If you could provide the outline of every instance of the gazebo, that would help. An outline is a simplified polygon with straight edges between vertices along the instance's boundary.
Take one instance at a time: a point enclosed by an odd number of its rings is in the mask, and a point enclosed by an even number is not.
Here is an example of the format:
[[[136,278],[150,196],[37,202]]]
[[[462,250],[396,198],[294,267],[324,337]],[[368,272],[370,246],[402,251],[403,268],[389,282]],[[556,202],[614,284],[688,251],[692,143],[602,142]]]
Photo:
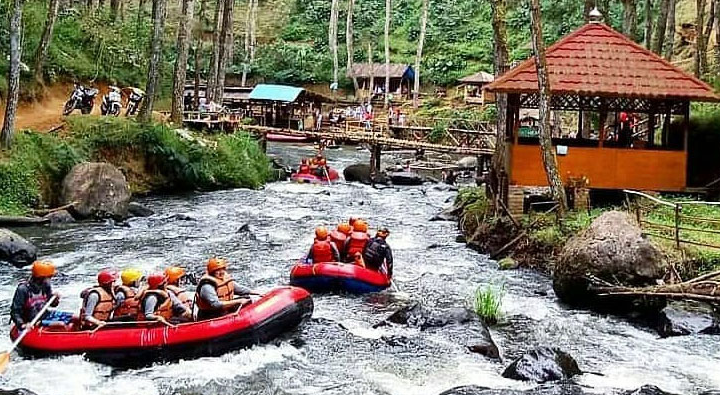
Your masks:
[[[637,189],[659,191],[684,191],[687,187],[687,145],[691,101],[716,102],[720,99],[709,85],[681,70],[603,23],[590,22],[549,47],[546,52],[551,94],[551,110],[556,118],[570,113],[571,124],[577,121],[577,131],[552,135],[561,177],[567,183],[579,179],[590,189]],[[547,181],[542,163],[537,134],[531,129],[520,132],[520,109],[536,109],[538,105],[538,81],[534,59],[529,59],[498,78],[486,88],[490,92],[508,94],[507,131],[509,166],[507,175],[512,195],[524,186],[547,186]]]
[[[490,103],[495,103],[494,94],[487,92],[483,88],[494,81],[494,75],[483,71],[467,76],[458,80],[461,84],[456,88],[459,90],[464,88],[464,99],[466,104],[475,104],[484,105]]]
[[[355,92],[362,97],[367,97],[371,94],[384,94],[386,71],[386,63],[355,63],[350,71],[348,69],[348,77],[355,78],[358,82],[361,92]],[[414,70],[411,66],[403,64],[390,64],[388,69],[390,78],[390,93],[399,97],[404,95],[409,97],[412,90],[412,86],[415,76]]]

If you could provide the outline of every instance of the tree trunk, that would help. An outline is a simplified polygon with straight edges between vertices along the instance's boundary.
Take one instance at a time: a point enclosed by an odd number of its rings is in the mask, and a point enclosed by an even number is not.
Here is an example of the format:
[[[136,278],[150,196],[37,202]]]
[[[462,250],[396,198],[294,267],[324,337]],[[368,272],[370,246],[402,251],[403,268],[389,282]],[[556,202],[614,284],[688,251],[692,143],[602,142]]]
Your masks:
[[[53,35],[54,24],[57,18],[60,0],[50,0],[48,7],[46,23],[40,42],[35,55],[35,71],[34,76],[36,81],[42,83],[43,79],[43,67]]]
[[[258,0],[252,0],[252,11],[251,20],[252,26],[250,37],[250,63],[253,64],[255,57],[255,52],[257,45],[257,40],[256,36],[257,30],[257,26]]]
[[[568,208],[567,199],[563,183],[558,170],[557,161],[553,148],[551,139],[550,112],[551,92],[545,53],[545,47],[542,32],[540,8],[539,0],[531,0],[531,20],[532,42],[534,52],[539,86],[539,136],[543,163],[553,198],[558,203],[559,207],[558,213],[563,218]]]
[[[652,50],[657,54],[661,55],[664,44],[665,37],[668,20],[669,4],[669,0],[661,0],[659,13],[656,24],[655,31],[656,29],[655,37],[654,37]]]
[[[166,0],[153,0],[152,19],[153,17],[153,30],[151,38],[151,56],[149,62],[146,89],[146,96],[138,115],[139,121],[148,122],[152,120],[152,115],[159,77],[162,53],[162,44],[164,26],[166,14],[165,10],[166,4]]]
[[[338,82],[338,71],[339,67],[338,52],[338,43],[337,36],[338,24],[339,4],[339,0],[331,0],[331,10],[328,33],[329,34],[328,41],[333,60],[333,78],[332,82],[336,85]]]
[[[111,20],[114,21],[116,20],[119,14],[120,4],[120,0],[110,0],[111,16]]]
[[[184,95],[189,46],[191,36],[194,11],[194,0],[183,0],[182,5],[181,17],[179,22],[177,40],[177,57],[174,69],[173,91],[171,119],[176,125],[182,125],[184,106]]]
[[[370,76],[369,81],[370,86],[369,87],[369,97],[368,102],[372,102],[372,97],[374,93],[374,86],[375,82],[374,77],[374,69],[372,53],[372,44],[368,42],[368,56],[369,72]]]
[[[621,0],[623,5],[623,22],[622,26],[623,32],[626,36],[633,40],[636,40],[637,22],[637,13],[636,0]]]
[[[221,43],[221,31],[223,16],[223,11],[225,0],[217,0],[214,14],[213,27],[214,25],[213,37],[212,53],[209,72],[207,76],[205,96],[208,102],[214,100],[215,89],[217,82],[218,74]]]
[[[651,49],[652,41],[653,28],[652,11],[652,0],[645,0],[645,22],[644,41],[644,45],[647,49]]]
[[[355,0],[348,0],[347,9],[346,32],[347,63],[347,71],[349,75],[352,73],[352,69],[354,64],[354,20],[354,6]],[[352,79],[355,91],[357,95],[359,88],[357,78],[353,74]]]
[[[249,71],[250,47],[250,41],[252,25],[252,9],[254,0],[249,0],[246,12],[245,26],[244,49],[244,56],[243,71],[241,81],[241,86],[246,86],[247,79],[247,75]]]
[[[385,107],[387,108],[389,104],[390,84],[390,46],[389,37],[391,17],[392,5],[392,0],[385,0],[385,27],[384,32],[385,54],[385,100],[384,98]]]
[[[720,0],[715,0],[715,21],[716,41],[714,49],[715,63],[715,69],[716,73],[720,74]]]
[[[416,55],[415,68],[415,73],[413,95],[413,105],[415,109],[419,107],[420,75],[420,73],[423,49],[426,32],[429,4],[429,0],[423,0],[422,7],[420,25],[420,33]]]
[[[703,35],[704,41],[703,45],[704,49],[702,56],[703,56],[703,64],[705,65],[704,72],[706,73],[710,73],[710,69],[709,65],[708,56],[709,49],[708,48],[709,41],[712,34],[713,27],[715,24],[715,15],[718,11],[716,7],[716,1],[710,0],[710,9],[707,18],[705,22],[705,30]]]
[[[197,109],[199,105],[200,79],[201,75],[201,55],[203,51],[203,41],[202,37],[204,32],[204,24],[205,16],[206,0],[200,0],[200,9],[199,16],[195,25],[195,42],[194,57],[194,67],[195,71],[194,80],[194,91],[193,108]]]
[[[21,52],[20,41],[22,22],[23,0],[13,0],[13,9],[9,25],[10,59],[8,78],[8,89],[3,126],[0,132],[0,145],[2,148],[9,149],[12,143],[19,93]]]
[[[707,58],[705,53],[704,24],[704,15],[706,0],[696,0],[696,24],[695,69],[695,77],[701,77],[706,72],[706,64]]]
[[[673,57],[676,27],[675,25],[676,9],[676,4],[677,0],[669,0],[669,7],[667,23],[667,28],[664,51],[665,56],[666,60],[671,61]]]
[[[496,148],[492,160],[492,168],[489,183],[492,187],[494,195],[493,201],[496,213],[500,213],[501,206],[498,202],[507,203],[507,180],[509,164],[507,141],[507,121],[508,99],[507,94],[496,94],[497,119],[496,128]],[[506,20],[506,0],[492,0],[492,19],[494,46],[494,73],[496,78],[503,74],[508,68],[508,58]]]
[[[214,99],[218,104],[222,104],[224,93],[226,69],[228,65],[232,63],[233,53],[233,38],[234,34],[233,29],[233,14],[234,0],[225,0],[223,15],[222,33],[221,40],[220,55],[218,63],[217,84],[216,82]]]

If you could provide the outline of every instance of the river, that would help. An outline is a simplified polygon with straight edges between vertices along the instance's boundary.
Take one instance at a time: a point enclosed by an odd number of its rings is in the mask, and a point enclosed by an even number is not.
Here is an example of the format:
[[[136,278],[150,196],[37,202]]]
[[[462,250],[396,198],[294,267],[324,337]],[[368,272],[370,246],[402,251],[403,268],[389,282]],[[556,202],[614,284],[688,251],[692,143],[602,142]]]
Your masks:
[[[717,337],[695,336],[660,339],[654,331],[636,326],[618,318],[559,306],[548,278],[530,271],[498,271],[496,263],[456,242],[456,223],[427,221],[431,216],[450,203],[456,194],[432,186],[377,189],[356,184],[317,186],[280,182],[256,191],[244,189],[140,199],[157,213],[152,217],[131,219],[128,227],[117,227],[109,223],[77,224],[59,228],[18,229],[41,248],[41,256],[57,263],[60,273],[55,279],[56,288],[63,296],[60,308],[79,311],[81,289],[94,283],[99,268],[134,266],[148,272],[176,263],[199,273],[208,257],[215,254],[229,258],[235,279],[263,291],[288,282],[289,268],[309,249],[316,224],[333,225],[351,215],[367,218],[372,226],[387,225],[392,231],[389,240],[395,254],[396,280],[401,292],[361,296],[316,295],[313,319],[278,341],[218,357],[154,365],[140,370],[118,371],[76,356],[30,360],[14,355],[8,372],[0,378],[0,388],[26,387],[41,395],[160,394],[353,394],[434,395],[457,385],[474,384],[495,388],[528,389],[531,385],[501,378],[503,367],[524,351],[540,345],[560,346],[576,358],[582,370],[601,373],[580,375],[578,382],[593,392],[606,393],[616,388],[633,389],[645,384],[655,384],[668,391],[689,395],[720,387],[720,342]],[[503,364],[469,352],[455,340],[462,329],[420,331],[405,327],[371,327],[412,298],[437,307],[469,306],[475,288],[486,283],[505,284],[504,324],[491,329],[504,357]],[[8,322],[9,305],[16,283],[29,273],[3,264],[0,269],[0,306],[3,322]],[[338,167],[369,159],[367,152],[346,148],[328,152],[330,165]],[[311,147],[270,145],[270,152],[284,157],[291,164],[313,154]],[[0,331],[0,348],[10,346],[7,324]],[[247,222],[252,233],[237,232]],[[176,214],[187,215],[191,220],[177,219]],[[384,341],[388,338],[402,339],[401,343]]]

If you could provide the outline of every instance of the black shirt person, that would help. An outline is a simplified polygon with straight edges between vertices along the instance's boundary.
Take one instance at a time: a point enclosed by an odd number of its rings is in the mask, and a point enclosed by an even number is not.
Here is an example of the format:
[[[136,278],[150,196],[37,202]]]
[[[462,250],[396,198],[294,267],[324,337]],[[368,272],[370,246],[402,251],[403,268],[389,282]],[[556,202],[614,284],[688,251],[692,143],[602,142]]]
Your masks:
[[[387,228],[380,228],[377,232],[375,237],[369,240],[363,252],[363,257],[366,267],[373,270],[380,271],[385,265],[384,269],[389,278],[392,278],[393,272],[393,260],[392,251],[386,240],[390,233]]]
[[[22,331],[25,327],[40,311],[51,297],[53,293],[50,280],[56,273],[55,267],[51,262],[37,261],[32,264],[32,274],[30,279],[24,282],[20,283],[16,289],[11,306],[11,319],[18,329]],[[59,302],[59,298],[56,299],[51,306],[57,306]]]

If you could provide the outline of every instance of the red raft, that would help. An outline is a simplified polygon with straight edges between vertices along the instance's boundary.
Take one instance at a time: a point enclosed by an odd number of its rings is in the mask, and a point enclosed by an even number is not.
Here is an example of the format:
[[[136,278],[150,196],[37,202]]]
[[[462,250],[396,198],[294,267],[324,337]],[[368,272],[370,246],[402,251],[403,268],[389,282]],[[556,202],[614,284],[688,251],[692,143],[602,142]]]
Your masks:
[[[327,176],[319,177],[313,174],[304,174],[296,173],[291,176],[291,180],[301,183],[323,184],[327,184],[339,180],[339,174],[334,168],[329,168],[328,171],[329,180]]]
[[[37,356],[84,354],[89,359],[114,366],[126,368],[144,366],[150,363],[221,355],[229,351],[267,342],[295,328],[313,313],[313,299],[306,290],[295,287],[281,287],[270,292],[257,301],[235,313],[211,320],[180,324],[174,327],[151,323],[144,326],[118,327],[107,326],[96,331],[78,331],[48,327],[36,327],[20,342],[19,349],[24,355]],[[19,334],[14,325],[11,331],[11,338],[15,339]]]
[[[359,294],[365,293],[378,292],[388,288],[391,284],[391,280],[383,273],[361,267],[353,264],[337,263],[330,263],[312,264],[298,263],[292,268],[290,276],[292,285],[301,287],[314,292],[342,291]]]

